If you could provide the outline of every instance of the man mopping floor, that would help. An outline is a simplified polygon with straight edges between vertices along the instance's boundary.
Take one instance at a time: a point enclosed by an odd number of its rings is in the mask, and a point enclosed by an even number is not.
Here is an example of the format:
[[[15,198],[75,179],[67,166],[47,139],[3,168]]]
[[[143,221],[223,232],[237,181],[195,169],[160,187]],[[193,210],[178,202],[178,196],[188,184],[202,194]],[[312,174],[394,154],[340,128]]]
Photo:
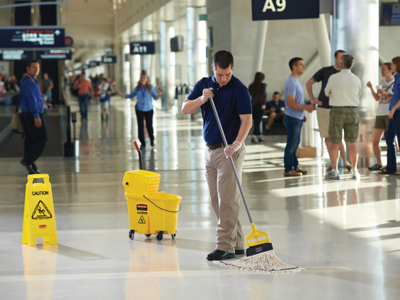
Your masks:
[[[241,180],[242,166],[246,152],[244,142],[252,125],[252,108],[251,99],[247,87],[237,78],[233,76],[234,60],[232,54],[228,51],[222,50],[214,54],[212,68],[215,75],[204,78],[197,82],[192,91],[184,102],[182,108],[183,115],[195,113],[199,107],[202,113],[204,131],[203,136],[206,144],[205,157],[206,176],[213,208],[218,219],[217,230],[217,242],[216,249],[207,256],[207,260],[222,260],[245,254],[245,240],[239,220],[240,202],[240,194],[230,162],[227,158],[231,156]],[[213,98],[229,146],[224,147],[223,140],[210,103],[208,98]]]

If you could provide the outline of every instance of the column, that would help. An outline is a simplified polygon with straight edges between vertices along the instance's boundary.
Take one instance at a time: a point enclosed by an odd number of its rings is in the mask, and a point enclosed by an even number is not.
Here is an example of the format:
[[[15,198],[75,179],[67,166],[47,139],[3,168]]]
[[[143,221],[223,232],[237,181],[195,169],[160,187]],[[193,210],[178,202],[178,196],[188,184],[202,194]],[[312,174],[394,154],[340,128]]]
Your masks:
[[[355,58],[355,63],[352,70],[360,79],[363,87],[359,111],[360,113],[360,125],[358,145],[359,156],[361,164],[360,167],[372,164],[374,156],[372,149],[372,135],[374,124],[376,105],[377,105],[365,84],[369,81],[378,84],[379,68],[379,0],[373,0],[368,1],[360,0],[336,0],[334,9],[333,28],[332,49],[342,49]]]

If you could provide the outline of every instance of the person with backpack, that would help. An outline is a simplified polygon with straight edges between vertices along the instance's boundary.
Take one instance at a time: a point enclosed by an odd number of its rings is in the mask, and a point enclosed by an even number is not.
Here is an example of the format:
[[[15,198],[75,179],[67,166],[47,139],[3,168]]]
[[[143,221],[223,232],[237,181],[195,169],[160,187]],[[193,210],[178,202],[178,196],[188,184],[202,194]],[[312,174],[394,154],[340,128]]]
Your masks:
[[[41,91],[36,78],[40,71],[40,66],[37,60],[28,61],[27,68],[27,73],[23,78],[21,84],[20,98],[21,118],[25,133],[24,146],[24,156],[20,163],[27,169],[29,174],[38,174],[42,172],[36,168],[35,161],[40,157],[44,150],[48,141],[47,127],[43,115],[43,99],[41,93]],[[49,108],[51,108],[51,104],[49,104]]]
[[[261,130],[260,132],[260,127],[263,115],[266,107],[267,93],[267,85],[263,82],[265,78],[264,74],[260,72],[256,72],[253,83],[250,84],[249,89],[252,101],[253,119],[253,127],[254,129],[252,139],[252,143],[263,142],[263,137]],[[258,141],[256,140],[258,136]]]
[[[78,89],[78,100],[80,107],[81,119],[87,121],[88,119],[88,104],[90,99],[90,95],[94,93],[93,92],[91,81],[86,78],[86,75],[83,71],[80,78],[74,83],[74,89]]]

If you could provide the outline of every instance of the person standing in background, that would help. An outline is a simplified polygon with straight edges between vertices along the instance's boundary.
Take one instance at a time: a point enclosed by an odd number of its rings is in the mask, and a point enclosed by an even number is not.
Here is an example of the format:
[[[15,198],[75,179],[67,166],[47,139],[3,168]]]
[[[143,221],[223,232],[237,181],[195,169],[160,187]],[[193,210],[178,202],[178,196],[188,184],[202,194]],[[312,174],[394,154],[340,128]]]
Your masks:
[[[297,57],[290,60],[289,65],[292,72],[285,84],[284,89],[286,111],[283,120],[284,125],[287,129],[287,142],[284,154],[284,161],[285,167],[284,176],[300,176],[308,172],[304,170],[301,170],[298,166],[298,162],[296,154],[300,142],[301,130],[303,124],[307,119],[303,111],[313,112],[314,108],[313,104],[305,105],[304,92],[300,81],[299,80],[300,75],[304,73],[305,66],[302,58]]]
[[[253,130],[252,143],[263,142],[263,137],[261,130],[260,132],[260,127],[265,108],[266,108],[267,92],[267,84],[264,83],[265,76],[262,72],[257,72],[254,79],[253,83],[250,84],[249,88],[249,92],[252,100],[253,122]],[[257,140],[258,137],[258,142]]]
[[[117,93],[123,97],[132,99],[137,95],[137,100],[135,108],[137,118],[138,126],[138,133],[139,139],[141,143],[140,149],[143,150],[145,149],[146,145],[144,133],[144,123],[143,119],[145,118],[147,131],[148,131],[151,144],[151,147],[154,147],[153,119],[154,109],[152,98],[156,100],[163,94],[162,89],[156,92],[154,88],[150,83],[146,72],[142,70],[140,80],[137,84],[136,88],[128,95],[116,90]]]
[[[313,104],[318,105],[317,112],[317,118],[319,127],[319,131],[321,138],[325,138],[325,142],[328,153],[330,157],[331,144],[329,136],[329,132],[330,112],[332,107],[329,104],[329,98],[325,95],[325,91],[326,85],[331,75],[338,73],[341,69],[340,61],[342,56],[346,54],[346,52],[342,50],[337,50],[334,55],[335,64],[331,66],[322,68],[313,75],[313,76],[306,84],[307,91],[311,101]],[[349,171],[351,171],[351,166],[347,160],[346,153],[346,144],[342,141],[340,145],[340,155],[342,158],[345,168]],[[312,90],[312,85],[317,82],[321,82],[321,88],[318,100],[315,99]],[[328,167],[328,172],[332,170],[332,166]]]
[[[82,121],[84,120],[88,121],[88,105],[90,98],[90,96],[93,92],[91,81],[86,78],[86,75],[83,71],[79,79],[75,81],[74,86],[75,89],[78,89],[78,101],[79,101],[81,117]]]
[[[21,84],[20,102],[21,116],[21,120],[25,130],[24,149],[24,156],[20,163],[27,169],[29,174],[37,174],[42,172],[36,168],[35,161],[40,157],[44,150],[48,141],[47,129],[43,114],[44,109],[43,106],[43,101],[40,88],[36,78],[40,71],[40,65],[36,60],[28,61],[27,68],[27,73],[23,78]],[[49,108],[51,108],[51,104],[49,104]]]
[[[52,90],[54,86],[53,81],[48,75],[49,74],[45,73],[43,74],[42,85],[42,90],[45,102],[50,103],[52,102]]]
[[[395,74],[395,82],[393,86],[393,93],[386,92],[382,89],[378,89],[378,93],[383,95],[383,97],[391,99],[389,109],[390,111],[388,115],[390,119],[386,137],[387,151],[387,168],[379,172],[379,174],[389,174],[400,175],[400,172],[397,172],[397,161],[396,159],[397,155],[395,143],[395,138],[400,135],[400,69],[400,56],[396,56],[398,57],[393,58],[391,64],[391,69]]]
[[[366,86],[370,88],[372,95],[376,101],[380,101],[376,113],[376,118],[373,133],[373,149],[377,162],[374,166],[368,168],[369,170],[374,171],[378,171],[382,169],[381,153],[380,142],[385,131],[388,129],[389,121],[390,120],[388,116],[389,113],[390,99],[389,97],[384,97],[376,93],[373,88],[371,82],[368,82]],[[384,63],[381,68],[381,73],[384,78],[380,82],[380,87],[384,90],[389,93],[393,93],[394,78],[392,74],[391,63]]]
[[[345,54],[341,58],[341,72],[335,74],[330,77],[326,86],[325,91],[326,96],[329,97],[329,104],[332,108],[330,113],[329,134],[331,145],[331,153],[330,153],[332,169],[325,177],[325,179],[333,179],[340,180],[338,169],[338,161],[340,148],[343,138],[343,130],[345,139],[348,144],[352,170],[351,168],[352,179],[359,179],[360,175],[357,170],[358,155],[357,142],[359,131],[359,114],[358,110],[362,88],[360,79],[350,71],[355,61],[353,56]]]

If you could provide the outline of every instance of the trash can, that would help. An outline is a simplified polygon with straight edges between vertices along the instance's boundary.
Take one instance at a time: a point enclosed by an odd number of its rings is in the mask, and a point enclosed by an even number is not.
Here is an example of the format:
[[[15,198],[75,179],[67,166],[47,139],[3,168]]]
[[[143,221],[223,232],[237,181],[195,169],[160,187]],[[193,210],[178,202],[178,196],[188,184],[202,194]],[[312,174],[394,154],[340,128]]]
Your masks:
[[[157,240],[161,241],[164,234],[170,234],[174,240],[176,234],[178,215],[180,203],[182,197],[164,192],[158,192],[160,180],[160,175],[153,172],[141,170],[135,171],[127,171],[124,176],[123,183],[125,190],[125,196],[127,201],[130,227],[129,237],[132,241],[134,238],[134,233],[144,234],[148,237],[152,235],[156,235]]]

